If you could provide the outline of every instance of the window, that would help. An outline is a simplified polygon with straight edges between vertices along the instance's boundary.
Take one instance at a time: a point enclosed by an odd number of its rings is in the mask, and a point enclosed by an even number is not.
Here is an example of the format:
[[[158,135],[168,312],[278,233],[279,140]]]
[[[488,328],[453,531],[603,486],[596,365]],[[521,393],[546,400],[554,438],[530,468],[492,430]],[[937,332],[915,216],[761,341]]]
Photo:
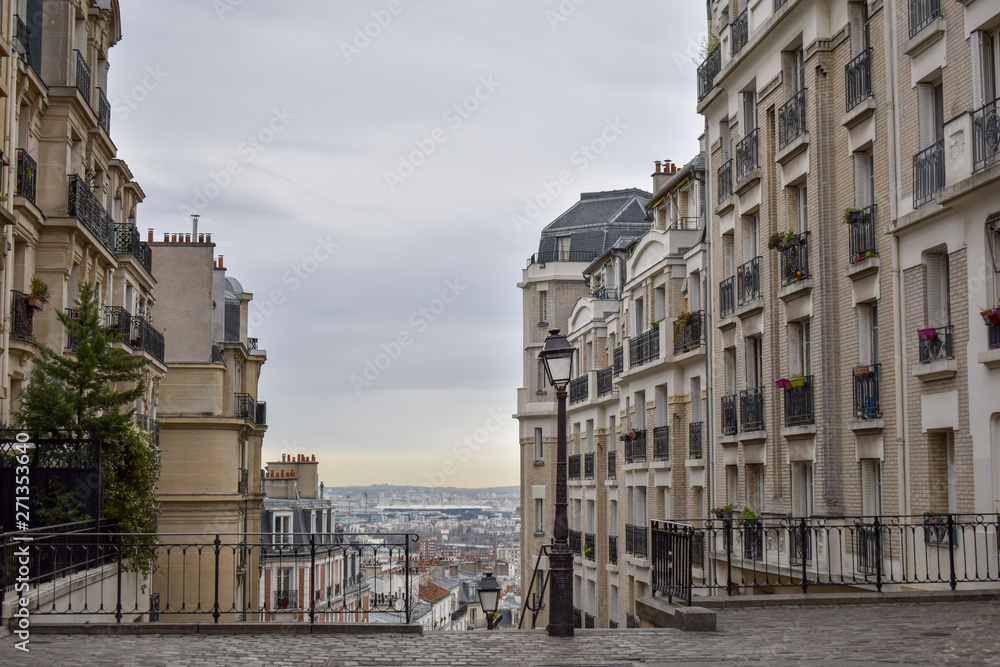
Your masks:
[[[544,521],[543,523],[544,509],[543,504],[544,500],[540,498],[535,498],[535,533],[544,533]]]
[[[543,438],[543,432],[542,428],[534,428],[535,450],[535,461],[542,461],[544,457]]]
[[[740,108],[741,116],[739,120],[742,136],[747,136],[757,128],[757,111],[756,94],[754,90],[751,90],[740,93]]]
[[[750,337],[745,339],[745,379],[747,388],[756,388],[762,386],[762,350],[761,339],[758,337]]]
[[[950,286],[949,263],[947,254],[942,251],[925,254],[924,261],[926,280],[926,298],[927,326],[936,328],[950,325]]]
[[[618,536],[618,504],[617,500],[610,500],[610,514],[608,518],[609,524],[608,533],[612,536]]]
[[[609,621],[616,623],[618,622],[618,608],[619,604],[618,601],[619,595],[618,590],[618,586],[614,585],[611,585],[610,603],[610,607],[608,611],[609,617]]]
[[[789,100],[805,88],[805,62],[804,53],[801,46],[793,50],[782,52],[782,71],[784,86],[784,92],[785,100]]]
[[[292,588],[292,568],[278,568],[277,585],[277,597],[281,598],[283,597],[287,598]]]
[[[644,318],[643,301],[640,297],[633,300],[633,307],[632,311],[633,315],[632,327],[633,335],[637,335],[642,333],[645,324]]]
[[[657,427],[668,426],[668,389],[666,384],[655,386],[655,424]]]
[[[273,524],[272,531],[274,535],[275,544],[293,544],[292,527],[292,516],[290,513],[286,514],[276,514],[272,514]]]
[[[670,487],[664,487],[662,491],[663,497],[663,518],[668,521],[671,517]]]
[[[852,55],[856,56],[866,49],[870,47],[870,34],[867,1],[861,2],[852,2],[848,5],[851,34],[851,43]]]
[[[734,249],[734,236],[731,231],[722,235],[723,246],[724,270],[724,278],[732,278],[735,274]]]
[[[616,428],[616,416],[610,416],[608,422],[608,427],[610,443],[609,449],[616,452],[618,439]]]
[[[692,412],[692,423],[702,422],[703,418],[703,399],[701,385],[701,380],[700,376],[691,378]]]
[[[737,390],[736,371],[736,348],[732,347],[724,349],[724,363],[725,385],[725,395],[731,395],[735,394]]]
[[[545,393],[547,388],[547,377],[545,371],[544,364],[540,359],[537,363],[538,377],[537,376],[538,393]]]
[[[593,342],[587,342],[585,348],[585,364],[581,368],[587,371],[593,370],[594,366],[593,353]]]
[[[728,119],[727,119],[720,122],[721,161],[723,165],[731,159],[732,147],[732,141]]]
[[[882,516],[882,494],[881,461],[877,459],[864,459],[860,461],[861,467],[862,511],[863,516]]]
[[[1000,96],[1000,28],[987,31],[976,31],[972,33],[973,79],[974,106],[978,108],[995,100]]]
[[[789,370],[791,374],[807,376],[811,374],[811,337],[810,324],[806,322],[793,322],[788,325]]]
[[[646,405],[644,392],[636,392],[635,397],[635,428],[641,430],[646,429],[646,416],[645,411]]]
[[[919,130],[920,148],[923,149],[943,140],[944,110],[943,84],[939,82],[935,84],[920,84],[917,88],[918,96]]]
[[[548,319],[547,296],[547,291],[541,291],[538,293],[539,313],[538,315],[540,324],[548,324]]]
[[[310,511],[310,533],[315,534],[318,532],[317,527],[317,511]]]
[[[879,364],[878,321],[878,309],[877,302],[858,304],[856,311],[858,321],[859,365],[864,366],[875,365]]]
[[[812,462],[791,462],[791,478],[792,512],[794,517],[808,517],[814,513],[813,496],[813,473]]]
[[[647,525],[647,512],[646,499],[647,489],[643,486],[635,487],[635,515],[636,525],[641,527]]]
[[[702,309],[701,300],[701,281],[700,272],[693,272],[689,277],[689,292],[688,296],[689,306],[689,310],[696,313]]]
[[[764,508],[764,469],[762,465],[758,464],[746,465],[746,488],[747,506],[759,514]]]
[[[572,237],[568,236],[562,236],[557,238],[559,257],[559,261],[569,261],[570,257],[570,249]]]
[[[957,483],[953,431],[929,431],[929,444],[930,464],[929,468],[931,472],[929,505],[932,512],[940,512],[955,513],[957,509]]]
[[[754,214],[749,216],[744,216],[744,262],[747,262],[760,255],[760,223],[758,215]]]
[[[738,501],[737,495],[738,483],[738,467],[734,465],[728,465],[725,467],[726,481],[726,505],[735,505]]]
[[[654,290],[654,319],[658,322],[663,320],[666,316],[665,309],[666,304],[665,293],[665,287],[656,287]]]
[[[587,500],[587,515],[586,522],[587,528],[586,532],[592,534],[596,533],[596,518],[595,501],[591,500]]]
[[[586,453],[594,453],[595,449],[594,426],[594,420],[587,420],[586,425]]]

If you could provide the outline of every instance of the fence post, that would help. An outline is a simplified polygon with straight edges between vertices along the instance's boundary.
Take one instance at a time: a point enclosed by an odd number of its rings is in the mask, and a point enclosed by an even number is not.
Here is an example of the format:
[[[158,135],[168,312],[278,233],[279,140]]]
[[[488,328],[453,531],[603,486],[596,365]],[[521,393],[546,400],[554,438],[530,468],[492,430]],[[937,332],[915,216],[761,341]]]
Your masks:
[[[410,569],[409,552],[410,533],[404,533],[404,553],[405,561],[404,566],[405,588],[405,599],[406,621],[408,625],[411,621]]]
[[[310,538],[310,588],[309,592],[311,601],[309,614],[311,625],[315,620],[315,604],[316,600],[315,589],[315,536],[311,533]]]
[[[882,529],[880,525],[879,516],[873,516],[874,536],[875,554],[876,576],[876,591],[882,592]]]
[[[732,561],[733,529],[732,518],[727,519],[723,519],[723,524],[725,535],[725,544],[727,552],[727,594],[731,596],[733,592],[732,569]]]
[[[119,533],[118,537],[117,570],[117,590],[116,613],[116,623],[120,624],[123,616],[122,611],[122,604],[121,600],[122,594],[122,568],[123,537]]]
[[[956,535],[955,526],[954,515],[949,513],[947,516],[947,523],[949,550],[950,582],[950,586],[951,590],[956,590],[957,582],[955,567],[955,546],[954,544]]]
[[[800,532],[800,541],[799,545],[802,564],[802,574],[801,586],[803,594],[807,594],[808,590],[807,571],[807,556],[806,533],[806,519],[804,516],[800,518],[800,524],[799,528]]]
[[[220,551],[221,541],[217,533],[214,542],[214,569],[215,573],[214,588],[214,602],[213,613],[214,623],[218,623],[220,616],[219,589],[220,567]]]

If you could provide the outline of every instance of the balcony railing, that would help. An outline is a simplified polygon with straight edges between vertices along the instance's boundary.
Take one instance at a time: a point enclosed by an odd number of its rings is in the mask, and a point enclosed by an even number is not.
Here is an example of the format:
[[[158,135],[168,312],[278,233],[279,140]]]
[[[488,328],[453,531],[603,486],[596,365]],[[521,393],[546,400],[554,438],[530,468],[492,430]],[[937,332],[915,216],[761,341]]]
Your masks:
[[[620,293],[618,288],[601,286],[592,289],[591,294],[594,298],[605,300],[616,300],[620,298]]]
[[[735,310],[735,276],[732,276],[719,283],[720,307],[720,318],[725,318],[733,314]]]
[[[572,480],[579,480],[581,477],[581,455],[577,454],[568,456],[567,460],[568,466],[568,478]]]
[[[808,246],[809,242],[809,235],[796,236],[797,242],[783,246],[778,249],[781,259],[781,266],[782,284],[786,286],[810,278]]]
[[[702,459],[704,450],[703,446],[704,426],[704,422],[699,421],[689,424],[689,450],[688,454],[690,459]]]
[[[68,325],[65,328],[66,339],[65,348],[67,350],[75,350],[79,344],[79,340]],[[67,317],[72,321],[77,322],[81,321],[79,311],[75,308],[66,308],[64,312]]]
[[[774,0],[773,3],[773,12],[776,13],[784,4],[786,0]]]
[[[595,475],[595,454],[591,452],[583,454],[584,478],[590,480],[594,479]]]
[[[584,613],[584,629],[591,628],[596,628],[596,616],[589,613]]]
[[[618,376],[623,372],[624,356],[624,350],[623,346],[617,346],[613,352],[613,366],[614,370],[613,372],[614,376]]]
[[[258,401],[256,405],[256,411],[255,424],[259,426],[263,426],[267,424],[267,419],[266,415],[267,411],[267,405],[265,401]]]
[[[732,196],[733,192],[733,162],[731,159],[726,162],[717,170],[717,176],[718,202],[721,204]]]
[[[872,95],[871,94],[871,48],[866,48],[845,66],[846,92],[846,108],[848,112]]]
[[[596,561],[596,534],[592,533],[584,533],[584,547],[583,551],[585,559],[592,561]]]
[[[630,367],[636,367],[650,362],[656,360],[659,356],[659,332],[658,327],[647,331],[637,336],[630,338]]]
[[[143,350],[147,352],[156,359],[162,362],[164,361],[165,343],[163,334],[155,329],[149,321],[141,316],[134,316],[132,324],[132,339],[130,343],[132,347]]]
[[[749,34],[748,21],[748,14],[746,9],[730,24],[731,32],[732,56],[736,56],[743,47],[747,44]]]
[[[911,39],[925,27],[936,19],[941,16],[940,0],[909,0],[908,4],[909,14],[909,36]]]
[[[704,310],[684,314],[675,321],[674,340],[674,354],[682,354],[692,351],[701,347],[703,343],[704,331]]]
[[[721,71],[722,60],[721,55],[721,45],[718,45],[708,53],[707,57],[699,67],[697,72],[698,84],[698,89],[697,93],[699,102],[707,96],[713,88],[715,76]]]
[[[597,375],[597,392],[599,397],[612,393],[613,389],[613,379],[614,371],[613,367],[610,366],[606,368],[598,370]]]
[[[115,239],[115,232],[116,224],[113,219],[94,195],[86,181],[76,174],[70,174],[69,182],[68,215],[79,219],[97,238],[109,251],[115,252],[116,248]]]
[[[153,435],[158,443],[159,433],[159,421],[147,414],[136,413],[135,418],[137,424],[144,430]]]
[[[13,46],[15,50],[24,62],[28,62],[29,58],[29,46],[30,40],[29,38],[30,32],[27,26],[20,16],[14,15],[14,23]]]
[[[686,217],[680,217],[673,221],[671,223],[667,228],[671,230],[696,230],[700,229],[701,223],[701,218],[688,216]]]
[[[815,423],[813,392],[813,375],[803,377],[804,383],[800,386],[790,386],[785,388],[784,396],[785,426],[790,427],[811,424]]]
[[[764,427],[763,417],[764,413],[763,404],[763,390],[759,387],[755,387],[744,390],[740,394],[740,427],[742,432],[762,431]]]
[[[569,530],[569,547],[572,552],[577,555],[582,555],[582,532],[577,530]]]
[[[34,340],[33,331],[33,321],[34,309],[28,306],[27,301],[27,295],[17,290],[12,290],[11,295],[11,337],[30,342]]]
[[[573,606],[573,627],[576,629],[583,629],[583,613],[582,609]]]
[[[742,306],[756,300],[761,298],[760,263],[760,256],[757,256],[737,268],[737,295],[738,305]]]
[[[572,380],[569,385],[569,396],[571,404],[587,400],[589,393],[588,378],[590,374],[585,374]]]
[[[633,437],[627,434],[624,436],[625,448],[625,463],[629,464],[637,462],[642,462],[647,460],[647,452],[646,429],[633,429],[630,433],[635,436]]]
[[[249,494],[249,473],[247,468],[239,468],[238,484],[237,493],[242,495]]]
[[[638,616],[630,612],[627,612],[626,627],[629,629],[636,629],[641,628],[641,622]]]
[[[995,99],[972,113],[973,171],[979,171],[999,161],[1000,157],[1000,99]]]
[[[669,426],[658,426],[653,429],[653,461],[662,461],[669,460]]]
[[[738,395],[734,394],[721,397],[721,415],[722,431],[723,435],[736,435],[738,431]]]
[[[945,187],[944,143],[943,139],[914,155],[912,160],[913,176],[913,206],[916,208],[933,200],[936,192]]]
[[[91,72],[84,56],[79,50],[74,50],[75,56],[75,87],[82,93],[85,100],[90,103]]]
[[[646,558],[648,553],[648,544],[648,527],[626,524],[626,553],[633,555],[639,558]]]
[[[148,273],[152,274],[152,253],[148,244],[142,241],[139,232],[135,225],[125,224],[119,224],[115,226],[116,233],[115,250],[117,255],[128,254],[133,255],[147,271]]]
[[[256,417],[256,403],[251,395],[247,393],[234,393],[234,417],[244,419],[253,422]]]
[[[952,358],[953,354],[952,341],[952,324],[943,327],[922,329],[918,330],[919,358],[920,363],[928,363],[935,360]]]
[[[608,562],[611,564],[617,564],[618,560],[617,555],[617,536],[609,536],[608,540],[609,548]]]
[[[853,393],[854,415],[857,419],[877,419],[881,417],[880,402],[880,364],[854,367],[853,375]]]
[[[854,221],[849,222],[850,263],[855,264],[877,254],[876,243],[876,205],[873,204],[861,210],[860,216]]]
[[[29,153],[24,149],[17,149],[17,181],[15,194],[23,196],[34,204],[36,197],[37,169],[37,163]]]
[[[108,135],[110,135],[111,105],[103,89],[99,87],[96,88],[97,96],[97,107],[96,111],[98,122]]]
[[[806,89],[802,89],[797,92],[779,108],[778,121],[779,149],[788,145],[791,141],[805,133],[806,127]]]
[[[290,610],[297,610],[299,606],[298,590],[286,590],[284,591],[276,591],[272,592],[273,610],[277,611]]]
[[[552,262],[592,262],[600,254],[596,251],[577,251],[550,250],[537,253],[529,258],[527,263],[529,266],[533,264]]]
[[[759,158],[758,141],[759,131],[756,127],[740,141],[736,147],[736,181],[740,182],[753,171],[759,168]]]

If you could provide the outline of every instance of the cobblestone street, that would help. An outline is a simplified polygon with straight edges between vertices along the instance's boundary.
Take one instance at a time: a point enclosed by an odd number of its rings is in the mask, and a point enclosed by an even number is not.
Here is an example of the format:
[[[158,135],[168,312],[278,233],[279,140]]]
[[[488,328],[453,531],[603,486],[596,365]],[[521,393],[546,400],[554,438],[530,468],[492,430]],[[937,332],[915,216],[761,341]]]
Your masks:
[[[1000,604],[993,602],[957,602],[953,603],[727,609],[718,613],[719,632],[701,634],[667,630],[581,630],[573,640],[550,639],[543,631],[474,632],[415,635],[144,635],[38,635],[32,637],[29,654],[14,649],[14,636],[0,639],[0,665],[127,665],[131,666],[258,665],[514,665],[518,666],[595,665],[622,667],[630,665],[755,663],[781,666],[803,662],[839,664],[1000,664]]]

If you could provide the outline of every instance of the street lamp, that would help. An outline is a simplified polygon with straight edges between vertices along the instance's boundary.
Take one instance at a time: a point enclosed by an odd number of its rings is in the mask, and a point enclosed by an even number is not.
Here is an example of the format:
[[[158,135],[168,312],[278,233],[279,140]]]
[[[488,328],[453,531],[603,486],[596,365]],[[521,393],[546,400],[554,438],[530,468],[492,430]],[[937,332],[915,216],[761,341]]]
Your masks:
[[[488,630],[493,630],[493,619],[497,612],[501,595],[501,588],[497,579],[493,576],[492,572],[487,572],[483,578],[478,581],[477,590],[480,603],[488,624]]]
[[[573,556],[568,544],[566,427],[566,388],[572,377],[574,349],[558,329],[551,329],[539,355],[543,363],[549,383],[555,388],[558,405],[557,422],[557,458],[555,514],[553,536],[553,546],[549,557],[551,584],[548,635],[556,637],[572,637],[574,633],[572,613],[572,592]]]

